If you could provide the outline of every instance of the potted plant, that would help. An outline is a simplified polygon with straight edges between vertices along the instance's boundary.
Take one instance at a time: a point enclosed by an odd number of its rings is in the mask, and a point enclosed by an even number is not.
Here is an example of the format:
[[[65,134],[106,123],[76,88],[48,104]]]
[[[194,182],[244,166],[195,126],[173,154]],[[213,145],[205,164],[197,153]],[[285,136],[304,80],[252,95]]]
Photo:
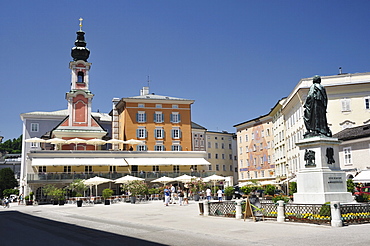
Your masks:
[[[104,204],[106,205],[110,205],[110,200],[107,198],[110,198],[113,194],[113,190],[108,188],[106,190],[105,188],[102,192],[102,195],[104,199]]]
[[[122,185],[122,190],[124,191],[128,191],[129,197],[130,195],[130,200],[132,204],[136,203],[136,196],[143,196],[148,194],[148,188],[147,184],[143,181],[136,180]]]
[[[88,188],[89,187],[85,185],[82,179],[77,179],[72,182],[72,183],[67,186],[67,189],[70,189],[74,193],[77,198],[77,207],[82,207],[82,205],[83,201],[79,198],[82,197],[84,193]]]
[[[226,198],[226,200],[231,200],[234,193],[234,187],[230,186],[229,186],[224,189],[224,193]]]
[[[65,196],[66,192],[65,190],[61,188],[57,188],[55,191],[55,197],[57,198],[59,206],[64,205],[65,203]]]
[[[206,185],[203,181],[202,179],[192,179],[192,181],[187,183],[187,187],[188,186],[190,191],[193,195],[193,197],[195,201],[199,201],[200,198],[199,193],[201,191],[205,189]]]
[[[26,205],[33,205],[33,199],[34,193],[32,192],[30,192],[28,196],[25,197],[26,203]]]
[[[43,187],[43,191],[47,196],[51,197],[52,201],[53,201],[53,205],[64,205],[64,200],[65,190],[64,190],[53,185],[45,185],[47,186]]]

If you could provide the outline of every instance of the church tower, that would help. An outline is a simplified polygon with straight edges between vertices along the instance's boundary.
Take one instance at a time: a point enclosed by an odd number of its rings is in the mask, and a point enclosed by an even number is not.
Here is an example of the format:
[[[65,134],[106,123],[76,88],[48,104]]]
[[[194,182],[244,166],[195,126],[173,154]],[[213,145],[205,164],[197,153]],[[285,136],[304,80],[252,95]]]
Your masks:
[[[72,48],[71,53],[73,60],[69,63],[69,67],[71,70],[71,86],[70,91],[66,93],[66,97],[68,104],[68,116],[53,132],[55,137],[67,139],[76,138],[88,139],[97,138],[101,139],[107,133],[92,116],[92,100],[94,95],[89,91],[89,72],[92,64],[87,61],[91,52],[86,46],[85,33],[82,29],[82,18],[80,18],[80,29],[76,32],[77,36],[75,43],[75,47]]]

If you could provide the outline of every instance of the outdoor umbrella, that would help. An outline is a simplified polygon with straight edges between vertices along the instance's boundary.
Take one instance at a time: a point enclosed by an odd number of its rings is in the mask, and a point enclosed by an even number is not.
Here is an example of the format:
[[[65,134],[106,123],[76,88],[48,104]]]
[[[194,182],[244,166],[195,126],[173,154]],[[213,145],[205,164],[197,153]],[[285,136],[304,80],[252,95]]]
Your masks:
[[[99,139],[90,139],[85,142],[88,144],[90,144],[95,146],[95,151],[97,146],[98,145],[103,145],[107,142],[105,140]]]
[[[95,185],[96,191],[96,197],[97,195],[97,186],[104,183],[110,182],[114,181],[113,180],[100,177],[96,176],[95,177],[88,179],[84,181],[84,184],[90,186],[90,190],[93,185]]]
[[[206,182],[213,182],[214,185],[212,186],[215,187],[216,182],[220,181],[224,181],[225,179],[225,177],[217,175],[213,174],[215,175],[212,175],[203,179]]]
[[[111,139],[105,142],[111,144],[113,145],[126,143],[125,142],[125,141],[117,139]]]
[[[28,142],[41,143],[45,142],[46,140],[36,137],[28,139],[26,139],[25,142]]]
[[[66,140],[58,138],[52,138],[54,139],[50,139],[46,140],[46,143],[51,143],[51,144],[59,146],[59,144],[67,143],[66,142]]]
[[[140,140],[133,139],[129,139],[131,140],[123,141],[127,144],[131,144],[132,145],[139,144],[143,144],[144,142]]]
[[[269,180],[267,181],[262,181],[261,180],[260,185],[276,185],[277,183],[273,180]]]
[[[137,177],[131,176],[132,175],[128,175],[123,177],[122,177],[115,180],[114,182],[117,184],[126,184],[131,182],[134,181],[138,180],[141,181],[145,180],[145,179]]]
[[[195,177],[184,174],[185,175],[182,175],[173,179],[176,179],[174,180],[185,183],[193,181],[191,180],[196,178]]]
[[[165,176],[161,176],[163,177],[150,181],[152,182],[156,182],[163,183],[165,186],[165,184],[170,182],[177,181],[173,178],[167,177]]]
[[[70,139],[65,142],[68,144],[72,144],[72,143],[76,144],[76,149],[77,151],[77,147],[78,143],[86,143],[86,140],[78,138],[72,138],[74,139]]]

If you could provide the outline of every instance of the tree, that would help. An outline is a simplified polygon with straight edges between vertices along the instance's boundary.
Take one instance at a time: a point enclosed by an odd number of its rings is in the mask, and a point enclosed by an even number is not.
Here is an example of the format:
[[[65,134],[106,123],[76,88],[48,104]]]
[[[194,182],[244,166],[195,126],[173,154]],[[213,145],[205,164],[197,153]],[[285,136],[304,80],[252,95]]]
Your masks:
[[[10,169],[12,168],[5,168],[0,170],[0,196],[3,196],[3,191],[7,189],[12,189],[18,186],[18,183],[16,179],[15,178],[14,172]]]
[[[16,154],[17,153],[21,153],[22,149],[22,135],[16,139],[10,140],[10,139],[4,142],[5,143],[0,143],[0,152],[5,154],[6,153]]]

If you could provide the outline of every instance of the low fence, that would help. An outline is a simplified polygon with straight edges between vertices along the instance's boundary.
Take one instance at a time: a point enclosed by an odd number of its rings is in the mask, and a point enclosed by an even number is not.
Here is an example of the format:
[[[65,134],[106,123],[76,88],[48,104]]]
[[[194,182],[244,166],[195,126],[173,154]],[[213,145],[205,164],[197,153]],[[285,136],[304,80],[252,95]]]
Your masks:
[[[328,225],[331,225],[331,220],[332,220],[330,204],[297,204],[289,203],[284,205],[285,211],[284,213],[285,217],[285,221],[309,223]],[[345,224],[366,223],[370,223],[370,203],[361,203],[359,204],[340,204],[341,221]],[[210,216],[232,217],[236,217],[237,205],[236,201],[225,201],[221,202],[208,202],[208,211],[203,211]],[[277,208],[278,206],[270,200],[261,200],[261,207],[264,218],[276,219],[278,216]],[[246,203],[244,199],[240,204],[241,208],[241,214],[239,217],[244,218],[245,205]]]

